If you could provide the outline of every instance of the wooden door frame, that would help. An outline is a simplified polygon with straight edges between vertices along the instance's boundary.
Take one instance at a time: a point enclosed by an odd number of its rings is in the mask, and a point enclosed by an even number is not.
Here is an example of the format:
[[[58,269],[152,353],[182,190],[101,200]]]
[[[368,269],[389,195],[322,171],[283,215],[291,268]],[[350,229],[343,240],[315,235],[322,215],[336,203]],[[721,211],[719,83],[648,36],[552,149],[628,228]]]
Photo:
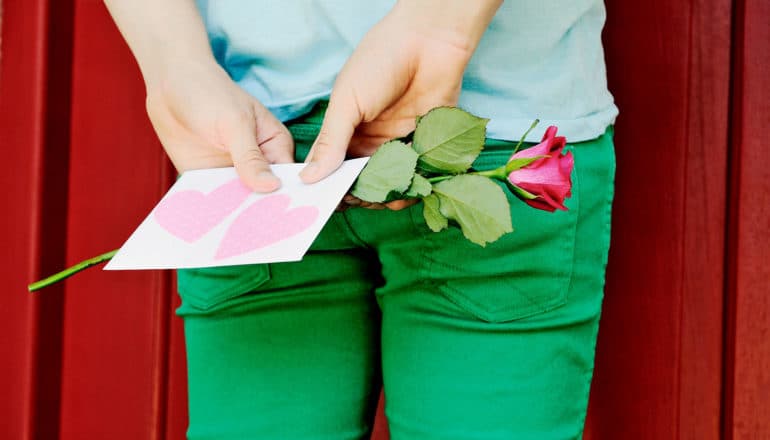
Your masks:
[[[2,37],[0,49],[0,139],[7,168],[0,177],[9,205],[15,207],[0,215],[0,227],[4,232],[2,247],[5,253],[0,268],[6,291],[0,313],[0,374],[2,437],[15,439],[56,438],[59,425],[63,286],[56,286],[44,295],[26,295],[26,283],[58,269],[64,264],[66,241],[66,215],[69,148],[70,73],[73,23],[72,3],[68,1],[35,0],[13,1],[4,0],[2,4]]]

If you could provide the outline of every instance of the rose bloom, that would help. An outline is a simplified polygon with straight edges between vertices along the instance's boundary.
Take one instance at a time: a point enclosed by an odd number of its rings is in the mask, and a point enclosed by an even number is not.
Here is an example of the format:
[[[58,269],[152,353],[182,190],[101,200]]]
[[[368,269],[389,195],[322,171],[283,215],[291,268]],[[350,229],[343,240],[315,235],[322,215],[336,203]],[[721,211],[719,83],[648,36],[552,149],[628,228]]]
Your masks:
[[[574,164],[572,152],[561,154],[566,144],[566,138],[562,136],[556,136],[557,127],[551,125],[546,131],[541,142],[537,145],[514,154],[510,159],[528,158],[539,156],[546,156],[526,166],[511,172],[508,176],[508,180],[511,184],[537,196],[537,198],[529,200],[525,199],[526,203],[536,208],[552,212],[557,209],[567,210],[563,200],[571,196],[571,174]]]

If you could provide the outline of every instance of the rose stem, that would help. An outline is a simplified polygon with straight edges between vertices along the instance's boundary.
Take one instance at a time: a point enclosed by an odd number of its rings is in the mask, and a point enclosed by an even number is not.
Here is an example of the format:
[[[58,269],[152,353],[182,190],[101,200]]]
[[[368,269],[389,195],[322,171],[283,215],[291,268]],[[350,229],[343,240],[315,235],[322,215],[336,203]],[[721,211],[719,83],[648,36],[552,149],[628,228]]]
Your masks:
[[[28,285],[28,291],[33,292],[56,283],[69,277],[83,270],[111,259],[116,254],[118,250],[114,250],[86,260],[80,262],[62,271],[41,280],[35,282]]]
[[[538,124],[540,122],[539,119],[535,119],[531,125],[523,135],[518,143],[515,147],[513,151],[514,155],[519,149],[527,136]]]

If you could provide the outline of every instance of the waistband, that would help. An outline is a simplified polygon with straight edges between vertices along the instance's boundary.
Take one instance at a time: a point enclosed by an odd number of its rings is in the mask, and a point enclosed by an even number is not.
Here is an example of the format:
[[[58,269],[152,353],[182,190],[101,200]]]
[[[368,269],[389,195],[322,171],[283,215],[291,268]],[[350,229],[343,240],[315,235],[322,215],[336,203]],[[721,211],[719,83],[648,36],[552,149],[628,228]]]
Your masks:
[[[328,106],[328,101],[319,101],[310,112],[303,116],[289,121],[285,123],[295,140],[296,156],[304,160],[320,130],[326,110]],[[508,160],[517,142],[487,138],[482,152],[474,163],[473,168],[482,170],[488,167],[496,167]],[[608,136],[613,137],[613,126],[609,126],[603,135],[596,139]],[[568,143],[567,147],[577,147],[584,143],[597,141],[597,139],[575,143]],[[520,148],[525,149],[537,144],[525,141]]]

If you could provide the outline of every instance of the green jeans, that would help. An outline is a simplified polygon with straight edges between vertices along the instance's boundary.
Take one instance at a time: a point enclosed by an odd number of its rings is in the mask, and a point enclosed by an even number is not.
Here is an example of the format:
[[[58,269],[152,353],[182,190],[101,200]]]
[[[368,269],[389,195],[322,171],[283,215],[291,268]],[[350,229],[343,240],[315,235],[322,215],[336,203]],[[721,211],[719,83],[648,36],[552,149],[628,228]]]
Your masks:
[[[512,196],[510,201],[514,232],[483,248],[464,239],[458,227],[433,234],[424,223],[421,203],[400,211],[354,208],[334,214],[301,262],[186,270],[177,273],[182,304],[177,313],[184,318],[188,364],[190,439],[344,440],[369,438],[380,389],[384,386],[387,416],[392,440],[450,440],[573,439],[581,437],[590,387],[609,242],[614,172],[612,129],[595,140],[568,145],[575,157],[572,197],[566,202],[570,211],[551,213],[534,209]],[[319,130],[323,107],[289,125],[296,142],[297,160],[303,159]],[[487,170],[507,162],[512,143],[490,140],[474,167]]]

